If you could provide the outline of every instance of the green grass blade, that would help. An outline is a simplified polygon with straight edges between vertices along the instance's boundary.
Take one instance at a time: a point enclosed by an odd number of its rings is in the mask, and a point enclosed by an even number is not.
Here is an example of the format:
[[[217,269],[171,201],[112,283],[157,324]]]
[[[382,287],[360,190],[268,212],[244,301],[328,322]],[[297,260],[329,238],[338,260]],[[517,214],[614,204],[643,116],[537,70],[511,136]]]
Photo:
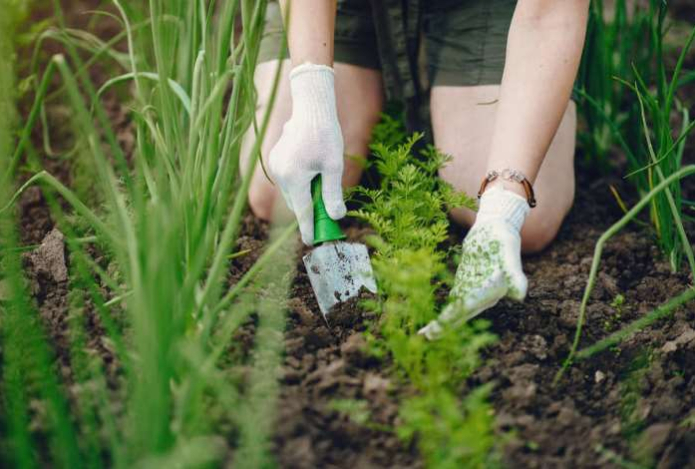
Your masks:
[[[555,377],[555,383],[559,380],[564,372],[572,363],[576,354],[584,325],[588,303],[595,284],[604,247],[607,241],[620,231],[646,206],[651,203],[652,199],[662,192],[668,189],[669,185],[675,181],[682,179],[690,175],[695,174],[695,165],[690,165],[682,168],[660,182],[617,222],[601,235],[595,247],[588,281],[585,289],[580,307],[576,330],[570,352],[561,369]]]

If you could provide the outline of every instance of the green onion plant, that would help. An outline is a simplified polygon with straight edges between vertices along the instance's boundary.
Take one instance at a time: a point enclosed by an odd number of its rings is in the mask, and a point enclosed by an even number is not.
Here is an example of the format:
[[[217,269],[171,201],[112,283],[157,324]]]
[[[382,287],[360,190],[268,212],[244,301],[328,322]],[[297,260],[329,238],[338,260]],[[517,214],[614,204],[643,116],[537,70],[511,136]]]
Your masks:
[[[71,110],[79,138],[87,144],[95,179],[93,200],[85,200],[45,170],[32,175],[4,205],[2,216],[11,221],[14,204],[24,189],[38,184],[47,196],[70,253],[70,327],[73,385],[62,382],[30,297],[26,294],[14,237],[3,235],[3,258],[3,275],[11,280],[13,295],[1,326],[4,341],[2,393],[8,419],[1,457],[13,466],[32,467],[49,462],[58,467],[102,466],[199,467],[228,461],[234,445],[250,448],[242,453],[267,462],[270,424],[251,432],[257,422],[245,403],[252,402],[255,408],[272,408],[274,373],[281,352],[282,306],[262,322],[254,355],[262,373],[251,376],[255,401],[244,398],[245,389],[218,366],[234,332],[256,308],[256,299],[244,293],[252,278],[287,248],[296,226],[286,227],[274,237],[259,260],[230,291],[227,272],[245,212],[250,181],[257,162],[269,114],[257,121],[253,78],[266,8],[266,1],[232,0],[223,2],[151,0],[140,5],[113,0],[108,15],[122,24],[122,32],[106,41],[68,27],[58,0],[54,2],[56,26],[41,36],[41,41],[59,40],[65,52],[50,59],[37,86],[32,107],[13,151],[3,151],[3,190],[14,182],[20,162],[32,151],[31,135],[50,101],[63,98]],[[129,105],[136,138],[133,154],[126,154],[118,142],[100,97],[115,89],[132,97]],[[95,311],[120,369],[116,389],[103,361],[85,354],[87,311]],[[31,433],[27,399],[38,399],[50,406],[45,438]],[[240,171],[241,141],[252,125],[260,137],[254,142],[247,169]],[[105,83],[93,84],[88,72],[93,64],[105,62],[116,72]],[[100,251],[109,261],[108,270],[93,260],[92,249]],[[214,422],[231,420],[233,429],[221,434]],[[60,198],[71,206],[71,214],[62,213]],[[114,46],[125,41],[126,53]],[[28,368],[27,359],[39,361]]]
[[[657,47],[658,66],[655,86],[650,86],[636,69],[634,83],[622,82],[634,92],[638,103],[641,128],[646,151],[642,165],[628,174],[628,178],[633,178],[642,195],[666,178],[677,172],[681,167],[687,139],[694,126],[691,121],[688,107],[679,102],[677,93],[686,56],[695,37],[695,28],[691,33],[681,52],[673,73],[668,76],[664,60],[662,43],[664,32],[665,10],[662,10],[653,33]],[[683,256],[686,255],[691,271],[695,272],[695,261],[682,224],[682,216],[683,206],[679,178],[652,200],[650,208],[651,220],[656,232],[660,249],[667,255],[673,270],[678,270]],[[672,129],[672,120],[675,115],[679,115],[681,124],[676,133]]]
[[[575,96],[583,122],[583,127],[579,133],[579,143],[586,161],[604,171],[610,170],[613,166],[611,158],[614,147],[623,145],[639,134],[638,108],[630,93],[616,81],[616,77],[628,79],[633,79],[633,69],[637,69],[646,79],[650,80],[656,51],[651,34],[657,7],[656,1],[652,1],[647,9],[635,6],[626,0],[607,2],[603,0],[592,0],[590,8],[586,42],[575,88]]]
[[[587,158],[605,169],[611,166],[608,158],[613,150],[621,151],[627,158],[627,178],[635,187],[640,197],[644,196],[661,181],[680,169],[688,135],[692,129],[688,107],[679,102],[677,93],[679,88],[693,79],[692,73],[683,73],[683,66],[695,34],[694,29],[680,52],[675,68],[669,74],[665,53],[665,38],[669,27],[667,3],[662,0],[650,0],[648,7],[630,6],[626,0],[617,0],[610,12],[603,0],[595,0],[591,6],[589,27],[583,63],[580,70],[576,93],[586,128],[580,134],[580,142]],[[683,206],[679,181],[675,179],[672,185],[653,199],[650,208],[650,219],[660,248],[668,258],[674,271],[680,267],[683,256],[688,254],[682,230]],[[672,123],[676,115],[680,123],[680,129],[674,133]],[[687,257],[692,271],[695,267],[692,257]]]

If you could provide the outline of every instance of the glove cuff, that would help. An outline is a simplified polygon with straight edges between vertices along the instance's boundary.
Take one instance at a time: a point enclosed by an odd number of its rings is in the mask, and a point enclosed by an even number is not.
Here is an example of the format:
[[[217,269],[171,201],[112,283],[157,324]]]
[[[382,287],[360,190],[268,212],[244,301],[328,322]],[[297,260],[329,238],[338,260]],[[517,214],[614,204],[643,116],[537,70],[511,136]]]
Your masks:
[[[304,119],[314,119],[321,123],[333,120],[337,120],[336,101],[334,83],[334,69],[328,66],[309,63],[305,63],[292,69],[290,76],[290,83],[293,106],[293,113],[300,113]]]
[[[519,233],[530,210],[527,200],[521,196],[513,192],[500,187],[493,187],[483,193],[480,199],[479,209],[476,218],[476,222],[502,221],[515,228]]]

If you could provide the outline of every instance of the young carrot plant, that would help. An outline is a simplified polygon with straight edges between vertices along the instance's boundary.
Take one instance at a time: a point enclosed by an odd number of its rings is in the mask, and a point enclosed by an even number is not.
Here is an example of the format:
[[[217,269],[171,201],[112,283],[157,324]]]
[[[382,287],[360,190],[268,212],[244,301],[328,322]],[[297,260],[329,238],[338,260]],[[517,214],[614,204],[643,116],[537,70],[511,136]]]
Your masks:
[[[389,246],[398,249],[409,248],[413,249],[426,248],[438,256],[436,248],[447,238],[448,218],[448,208],[466,206],[473,209],[476,203],[464,194],[455,192],[451,186],[437,177],[438,171],[450,158],[428,145],[418,158],[412,155],[413,146],[422,138],[422,134],[415,134],[400,145],[388,145],[377,141],[371,147],[375,157],[375,165],[382,179],[381,185],[379,189],[357,188],[355,192],[366,197],[369,203],[352,214],[370,224],[385,243],[383,255],[388,256]]]
[[[376,141],[372,146],[376,166],[382,179],[378,189],[356,189],[364,202],[361,208],[351,213],[370,224],[377,234],[370,241],[376,249],[373,263],[381,295],[379,300],[370,304],[381,313],[374,346],[391,355],[400,373],[412,383],[419,392],[416,396],[406,399],[401,406],[402,423],[396,431],[405,440],[415,439],[429,467],[489,467],[493,460],[494,442],[491,411],[486,399],[489,388],[483,387],[466,396],[460,397],[460,385],[480,364],[480,350],[494,341],[494,336],[487,331],[487,324],[482,321],[449,329],[440,340],[432,342],[417,334],[418,329],[436,317],[441,302],[438,298],[440,291],[446,287],[451,277],[446,268],[446,253],[440,249],[448,234],[448,210],[460,206],[475,207],[474,201],[439,179],[436,174],[449,158],[432,147],[427,147],[417,156],[412,148],[422,136],[416,135],[398,142],[403,132],[393,119],[386,118],[374,131]],[[383,138],[389,143],[379,142],[377,138]]]

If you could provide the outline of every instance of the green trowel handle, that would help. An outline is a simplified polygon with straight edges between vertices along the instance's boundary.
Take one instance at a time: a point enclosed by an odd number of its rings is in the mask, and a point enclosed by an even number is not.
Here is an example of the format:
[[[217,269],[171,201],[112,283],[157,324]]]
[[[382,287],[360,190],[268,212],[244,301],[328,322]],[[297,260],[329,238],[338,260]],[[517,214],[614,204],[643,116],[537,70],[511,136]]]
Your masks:
[[[337,222],[330,218],[326,210],[322,195],[321,176],[319,175],[312,180],[311,185],[314,219],[314,245],[316,245],[331,241],[341,240],[347,238],[342,231]]]

